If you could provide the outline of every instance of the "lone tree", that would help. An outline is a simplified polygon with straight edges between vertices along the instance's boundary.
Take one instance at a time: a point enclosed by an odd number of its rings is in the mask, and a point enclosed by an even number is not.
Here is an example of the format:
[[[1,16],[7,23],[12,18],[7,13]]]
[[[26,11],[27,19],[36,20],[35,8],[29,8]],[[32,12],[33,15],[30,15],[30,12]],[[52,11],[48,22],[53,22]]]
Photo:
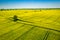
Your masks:
[[[17,16],[18,15],[14,15],[13,20],[15,22],[19,20]]]

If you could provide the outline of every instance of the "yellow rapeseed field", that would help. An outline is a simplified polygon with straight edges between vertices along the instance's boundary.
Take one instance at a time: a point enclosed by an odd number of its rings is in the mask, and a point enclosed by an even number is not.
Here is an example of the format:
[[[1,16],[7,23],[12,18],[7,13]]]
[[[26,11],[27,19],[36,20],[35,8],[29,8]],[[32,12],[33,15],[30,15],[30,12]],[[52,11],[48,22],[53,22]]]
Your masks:
[[[60,40],[60,10],[56,9],[58,10],[54,9],[48,10],[42,10],[44,9],[38,10],[40,9],[35,10],[29,9],[31,10],[27,9],[23,9],[19,10],[6,10],[0,11],[0,40]],[[19,20],[18,19],[15,23],[13,20],[14,15],[16,15]]]

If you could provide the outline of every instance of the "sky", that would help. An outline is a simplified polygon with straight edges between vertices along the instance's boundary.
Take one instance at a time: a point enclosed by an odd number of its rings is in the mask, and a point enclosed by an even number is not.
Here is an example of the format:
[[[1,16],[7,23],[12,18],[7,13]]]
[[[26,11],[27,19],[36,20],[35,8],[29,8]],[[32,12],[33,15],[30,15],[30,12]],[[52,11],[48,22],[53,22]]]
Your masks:
[[[60,0],[0,0],[0,9],[8,9],[21,8],[60,8]]]

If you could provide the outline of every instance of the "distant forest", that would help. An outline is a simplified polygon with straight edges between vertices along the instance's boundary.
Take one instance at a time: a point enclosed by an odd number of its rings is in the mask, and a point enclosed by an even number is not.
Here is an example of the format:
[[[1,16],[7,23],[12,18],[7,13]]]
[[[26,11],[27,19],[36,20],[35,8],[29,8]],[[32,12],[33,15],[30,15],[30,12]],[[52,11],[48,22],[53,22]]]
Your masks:
[[[19,9],[0,9],[0,11],[9,10],[60,10],[60,8],[23,8]]]

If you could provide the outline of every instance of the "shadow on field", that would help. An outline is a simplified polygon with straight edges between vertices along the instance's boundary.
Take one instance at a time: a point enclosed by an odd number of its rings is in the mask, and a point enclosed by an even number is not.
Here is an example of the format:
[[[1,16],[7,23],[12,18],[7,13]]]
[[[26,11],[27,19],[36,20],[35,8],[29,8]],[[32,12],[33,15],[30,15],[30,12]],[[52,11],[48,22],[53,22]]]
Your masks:
[[[54,31],[60,32],[60,30],[57,30],[52,28],[48,28],[40,26],[37,26],[35,25],[31,22],[21,20],[19,21],[25,22],[27,23],[21,23],[24,24],[32,26],[41,28]]]

